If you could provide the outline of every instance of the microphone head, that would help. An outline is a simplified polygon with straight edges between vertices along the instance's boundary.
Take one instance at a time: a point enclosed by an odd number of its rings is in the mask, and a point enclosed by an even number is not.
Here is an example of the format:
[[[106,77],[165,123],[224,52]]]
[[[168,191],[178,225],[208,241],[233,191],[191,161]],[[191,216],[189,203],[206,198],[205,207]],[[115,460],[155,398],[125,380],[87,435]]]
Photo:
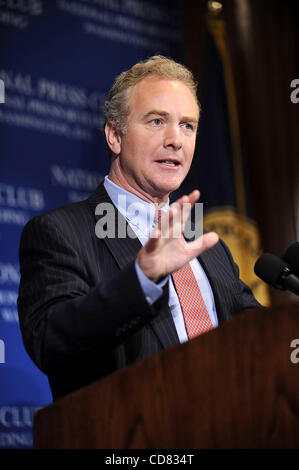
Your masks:
[[[265,253],[260,256],[256,262],[254,267],[254,271],[257,276],[267,283],[276,288],[284,289],[283,280],[284,276],[290,271],[289,265],[285,261],[278,257],[274,255],[269,253]]]
[[[296,242],[291,245],[290,245],[283,256],[283,260],[289,264],[293,273],[298,277],[299,277],[299,242]]]

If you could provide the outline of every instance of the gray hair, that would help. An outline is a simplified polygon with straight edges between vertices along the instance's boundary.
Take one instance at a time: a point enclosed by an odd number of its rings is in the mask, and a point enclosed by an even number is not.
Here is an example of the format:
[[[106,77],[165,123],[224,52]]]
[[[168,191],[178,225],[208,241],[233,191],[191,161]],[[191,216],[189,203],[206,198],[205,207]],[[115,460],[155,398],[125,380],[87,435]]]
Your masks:
[[[195,99],[200,110],[200,105],[197,96],[197,84],[192,73],[188,68],[172,59],[159,55],[155,55],[143,61],[140,61],[128,70],[123,72],[117,76],[110,91],[104,106],[105,125],[110,120],[116,129],[123,135],[126,133],[127,123],[127,119],[130,111],[129,106],[129,99],[134,86],[144,78],[150,75],[160,77],[163,79],[178,80],[182,82],[188,87]]]

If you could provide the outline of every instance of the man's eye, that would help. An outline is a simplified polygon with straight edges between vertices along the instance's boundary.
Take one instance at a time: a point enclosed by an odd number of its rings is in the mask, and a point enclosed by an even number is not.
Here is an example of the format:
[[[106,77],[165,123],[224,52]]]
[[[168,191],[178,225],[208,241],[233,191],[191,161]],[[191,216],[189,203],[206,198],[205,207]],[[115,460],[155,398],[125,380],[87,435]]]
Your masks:
[[[161,123],[161,119],[157,118],[155,120],[154,118],[151,122],[156,126],[159,126]]]
[[[188,123],[183,123],[183,125],[187,131],[188,130],[193,131],[194,127],[192,124]]]

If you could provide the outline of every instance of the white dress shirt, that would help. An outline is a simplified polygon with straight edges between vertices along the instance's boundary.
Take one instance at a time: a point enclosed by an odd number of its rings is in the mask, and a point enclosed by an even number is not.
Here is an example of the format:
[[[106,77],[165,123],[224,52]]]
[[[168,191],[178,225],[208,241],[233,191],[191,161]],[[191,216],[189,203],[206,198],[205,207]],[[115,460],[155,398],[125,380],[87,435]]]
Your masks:
[[[127,191],[114,183],[106,175],[104,183],[104,186],[110,198],[119,211],[126,219],[128,223],[138,238],[142,245],[146,243],[150,234],[154,227],[155,206],[143,200],[134,194]],[[146,298],[151,305],[160,297],[164,285],[169,281],[169,305],[173,318],[180,342],[184,342],[188,340],[183,314],[180,304],[172,279],[170,275],[158,284],[150,280],[142,271],[136,260],[135,265],[138,278]],[[199,287],[210,317],[214,328],[218,325],[218,321],[213,293],[207,277],[201,265],[198,260],[195,258],[189,262],[192,269]],[[169,209],[169,201],[160,209],[166,211]]]

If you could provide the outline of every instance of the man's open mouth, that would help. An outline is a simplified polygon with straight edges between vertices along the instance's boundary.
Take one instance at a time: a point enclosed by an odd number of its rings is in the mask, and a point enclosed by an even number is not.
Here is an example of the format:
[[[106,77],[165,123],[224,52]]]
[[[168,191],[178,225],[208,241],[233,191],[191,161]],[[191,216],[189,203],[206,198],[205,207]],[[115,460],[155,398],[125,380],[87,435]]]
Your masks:
[[[167,159],[163,160],[158,160],[157,162],[165,165],[173,167],[181,165],[180,164],[180,162],[175,160],[170,160]]]

